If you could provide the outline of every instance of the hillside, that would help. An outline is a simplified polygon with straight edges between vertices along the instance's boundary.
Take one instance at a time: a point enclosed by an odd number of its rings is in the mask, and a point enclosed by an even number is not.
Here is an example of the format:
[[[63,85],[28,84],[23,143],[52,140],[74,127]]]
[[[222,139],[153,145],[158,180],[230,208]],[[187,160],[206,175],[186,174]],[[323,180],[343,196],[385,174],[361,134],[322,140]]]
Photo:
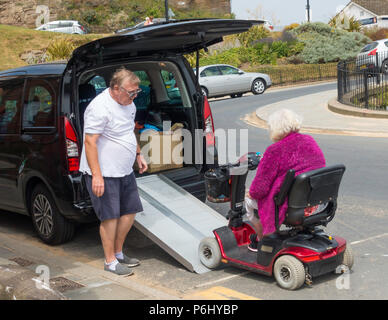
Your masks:
[[[136,24],[144,20],[146,16],[165,17],[164,1],[146,0],[32,0],[16,0],[12,1],[0,0],[0,24],[4,24],[31,28],[35,28],[37,24],[44,20],[44,14],[40,6],[45,6],[49,9],[47,17],[49,21],[65,19],[77,20],[90,29],[94,33],[107,33]],[[212,17],[231,17],[230,0],[169,0],[169,5],[175,14],[174,18],[178,19]]]
[[[67,35],[51,32],[37,31],[19,27],[0,25],[0,42],[2,45],[2,53],[0,56],[0,70],[8,69],[22,66],[28,64],[27,59],[30,58],[38,57],[46,51],[50,44],[59,39],[66,39],[79,46],[81,44],[106,36],[101,34],[77,35]],[[34,63],[39,61],[30,61]]]

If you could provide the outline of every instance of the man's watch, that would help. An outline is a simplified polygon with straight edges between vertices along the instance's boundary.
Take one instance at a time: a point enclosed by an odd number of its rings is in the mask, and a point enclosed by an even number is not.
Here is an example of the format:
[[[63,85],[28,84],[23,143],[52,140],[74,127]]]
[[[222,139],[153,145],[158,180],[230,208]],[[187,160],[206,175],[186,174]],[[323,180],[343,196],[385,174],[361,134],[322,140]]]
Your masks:
[[[140,152],[137,152],[136,155],[137,158],[140,154]]]

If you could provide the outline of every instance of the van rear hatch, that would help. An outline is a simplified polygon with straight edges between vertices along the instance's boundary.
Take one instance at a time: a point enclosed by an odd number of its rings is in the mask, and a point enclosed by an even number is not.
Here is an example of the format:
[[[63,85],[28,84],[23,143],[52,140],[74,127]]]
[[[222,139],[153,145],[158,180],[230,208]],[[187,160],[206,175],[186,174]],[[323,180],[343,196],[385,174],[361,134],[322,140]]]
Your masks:
[[[109,61],[118,60],[129,58],[155,55],[163,55],[167,53],[186,54],[222,41],[224,36],[244,32],[248,30],[254,25],[264,24],[264,20],[242,20],[220,19],[205,19],[199,20],[174,21],[169,23],[154,25],[136,29],[131,29],[125,32],[90,42],[80,47],[75,50],[69,64],[76,61],[77,63],[88,62],[89,68],[91,62],[93,66],[100,65]]]

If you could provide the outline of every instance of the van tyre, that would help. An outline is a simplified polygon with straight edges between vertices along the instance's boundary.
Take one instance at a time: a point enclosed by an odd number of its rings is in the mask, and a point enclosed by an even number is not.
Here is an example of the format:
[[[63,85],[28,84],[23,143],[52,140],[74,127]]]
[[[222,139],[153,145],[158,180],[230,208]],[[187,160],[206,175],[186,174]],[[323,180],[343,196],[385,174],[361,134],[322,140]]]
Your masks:
[[[199,247],[199,258],[203,265],[210,269],[215,269],[220,266],[221,260],[221,253],[219,245],[217,241],[214,237],[206,237],[200,242]]]
[[[259,78],[253,81],[251,88],[251,92],[256,95],[264,93],[264,92],[266,89],[266,84],[264,80]]]
[[[274,271],[273,269],[274,276],[279,286],[285,289],[290,290],[295,290],[299,288],[304,284],[306,277],[305,269],[303,263],[293,256],[289,255],[283,255],[277,259],[274,265]]]
[[[45,186],[39,183],[34,189],[31,195],[30,204],[30,212],[35,230],[42,241],[48,244],[54,245],[66,242],[72,239],[75,232],[75,225],[66,219],[60,214],[51,194]]]

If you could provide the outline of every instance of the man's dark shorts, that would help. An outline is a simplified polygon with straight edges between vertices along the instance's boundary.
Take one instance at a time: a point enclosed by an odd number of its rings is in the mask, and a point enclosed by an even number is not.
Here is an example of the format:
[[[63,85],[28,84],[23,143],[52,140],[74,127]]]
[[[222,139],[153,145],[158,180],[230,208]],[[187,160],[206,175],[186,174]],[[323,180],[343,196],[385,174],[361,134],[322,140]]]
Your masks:
[[[137,213],[143,211],[143,209],[138,192],[136,180],[134,173],[121,178],[104,177],[104,193],[101,197],[97,197],[92,191],[92,176],[86,174],[84,176],[86,184],[91,200],[96,215],[100,221],[111,219],[118,219],[124,215]]]

